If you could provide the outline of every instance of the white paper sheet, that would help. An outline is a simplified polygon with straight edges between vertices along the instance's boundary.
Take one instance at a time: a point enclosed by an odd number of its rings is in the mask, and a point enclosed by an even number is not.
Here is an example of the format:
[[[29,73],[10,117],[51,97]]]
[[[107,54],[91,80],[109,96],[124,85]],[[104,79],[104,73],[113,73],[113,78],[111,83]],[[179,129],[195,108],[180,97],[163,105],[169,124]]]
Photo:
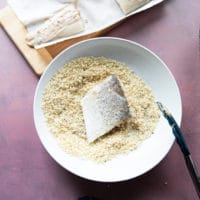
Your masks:
[[[135,11],[134,11],[127,15],[124,14],[115,0],[78,0],[78,7],[85,24],[85,29],[83,32],[66,37],[58,38],[48,42],[40,44],[35,46],[35,48],[39,48],[55,44],[69,39],[78,37],[90,34],[97,31],[107,28],[120,21],[130,16],[143,11],[152,7],[164,1],[165,0],[152,0],[148,3]],[[67,3],[73,1],[71,0],[12,0],[8,0],[8,3],[12,8],[18,17],[21,22],[25,25],[28,31],[31,31],[35,29],[43,22],[57,11],[67,5]]]

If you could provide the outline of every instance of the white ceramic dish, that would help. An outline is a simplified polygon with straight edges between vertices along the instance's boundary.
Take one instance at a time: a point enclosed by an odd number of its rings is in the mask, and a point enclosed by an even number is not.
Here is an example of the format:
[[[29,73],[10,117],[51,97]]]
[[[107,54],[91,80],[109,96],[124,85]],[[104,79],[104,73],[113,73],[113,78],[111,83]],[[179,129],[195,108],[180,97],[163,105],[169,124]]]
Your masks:
[[[174,141],[174,137],[165,119],[161,117],[159,122],[153,135],[142,143],[136,150],[128,154],[119,156],[104,164],[97,164],[93,162],[80,159],[67,154],[60,149],[52,135],[49,131],[45,121],[41,106],[42,102],[42,97],[44,89],[47,84],[56,71],[69,61],[78,57],[85,56],[102,56],[117,60],[118,61],[124,63],[138,74],[152,90],[156,99],[164,104],[171,112],[179,124],[181,120],[182,112],[181,100],[178,87],[174,78],[169,70],[162,60],[148,49],[136,43],[126,40],[117,38],[105,37],[86,40],[78,43],[63,51],[51,62],[39,81],[35,94],[34,103],[34,121],[40,139],[45,148],[55,161],[66,169],[75,174],[86,179],[104,182],[113,182],[122,181],[137,177],[148,171],[158,164],[166,155],[170,149]]]

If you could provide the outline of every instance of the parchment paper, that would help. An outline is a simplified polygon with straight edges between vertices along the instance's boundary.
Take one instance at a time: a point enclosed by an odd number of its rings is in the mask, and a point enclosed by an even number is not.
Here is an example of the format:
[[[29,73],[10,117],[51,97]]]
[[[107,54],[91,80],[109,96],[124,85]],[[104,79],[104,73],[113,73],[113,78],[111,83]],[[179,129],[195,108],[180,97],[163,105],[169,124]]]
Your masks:
[[[85,36],[94,32],[96,32],[109,27],[137,13],[141,12],[150,8],[164,1],[165,0],[151,0],[150,2],[136,10],[127,15],[124,14],[115,0],[78,0],[78,8],[80,11],[81,16],[84,21],[85,26],[85,30],[83,32],[69,36],[55,39],[51,41],[34,46],[36,49],[52,45],[66,40],[82,36]],[[68,0],[16,0],[8,0],[8,3],[12,8],[21,22],[25,25],[28,31],[32,31],[42,24],[43,22],[51,16],[57,11],[67,5],[67,4],[72,1]]]

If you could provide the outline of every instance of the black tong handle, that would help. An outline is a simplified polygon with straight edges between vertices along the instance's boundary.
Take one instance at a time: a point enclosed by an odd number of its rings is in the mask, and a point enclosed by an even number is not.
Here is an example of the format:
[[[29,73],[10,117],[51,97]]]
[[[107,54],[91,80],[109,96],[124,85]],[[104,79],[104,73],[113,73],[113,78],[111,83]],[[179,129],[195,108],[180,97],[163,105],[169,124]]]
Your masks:
[[[168,112],[160,102],[157,102],[158,106],[160,110],[163,114],[164,116],[167,120],[169,124],[172,128],[172,131],[180,148],[182,152],[183,153],[187,168],[189,172],[192,179],[194,185],[199,198],[200,200],[200,178],[198,175],[197,170],[193,161],[191,157],[189,149],[186,143],[180,128],[179,127],[176,122],[172,115]]]

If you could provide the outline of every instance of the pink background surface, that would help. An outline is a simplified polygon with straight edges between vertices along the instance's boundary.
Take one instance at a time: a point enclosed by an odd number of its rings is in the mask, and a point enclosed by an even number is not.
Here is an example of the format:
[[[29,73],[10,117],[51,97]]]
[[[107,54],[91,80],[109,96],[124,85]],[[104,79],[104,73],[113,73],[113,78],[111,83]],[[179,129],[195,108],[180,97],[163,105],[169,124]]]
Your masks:
[[[177,145],[175,143],[172,148],[164,160],[157,166],[149,172],[138,178],[125,182],[108,184],[89,181],[78,177],[65,170],[56,163],[51,158],[44,149],[39,140],[34,126],[32,106],[35,88],[39,79],[33,72],[27,63],[3,30],[0,27],[0,200],[75,200],[81,196],[88,195],[95,196],[102,200],[178,200],[194,200],[198,199],[195,192],[181,153]],[[200,4],[199,0],[187,1],[189,0],[166,0],[164,3],[149,10],[132,17],[122,24],[105,35],[108,36],[114,36],[129,39],[145,46],[154,52],[163,59],[170,69],[175,77],[179,86],[183,105],[183,110],[182,129],[198,169],[200,169],[200,108],[199,104],[200,100],[200,63],[199,40],[200,16]],[[0,0],[0,8],[3,8],[6,4],[5,0]]]

